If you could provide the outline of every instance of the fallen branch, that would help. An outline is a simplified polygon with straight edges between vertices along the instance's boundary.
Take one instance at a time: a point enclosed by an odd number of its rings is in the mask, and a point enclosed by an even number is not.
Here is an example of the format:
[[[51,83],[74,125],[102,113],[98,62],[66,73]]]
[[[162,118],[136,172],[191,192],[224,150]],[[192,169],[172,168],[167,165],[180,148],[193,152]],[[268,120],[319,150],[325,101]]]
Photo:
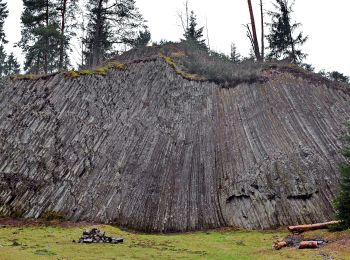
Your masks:
[[[326,229],[331,225],[337,224],[341,222],[339,221],[330,221],[332,222],[320,223],[307,225],[289,226],[288,229],[290,232],[295,233],[301,233],[307,231],[321,229]]]

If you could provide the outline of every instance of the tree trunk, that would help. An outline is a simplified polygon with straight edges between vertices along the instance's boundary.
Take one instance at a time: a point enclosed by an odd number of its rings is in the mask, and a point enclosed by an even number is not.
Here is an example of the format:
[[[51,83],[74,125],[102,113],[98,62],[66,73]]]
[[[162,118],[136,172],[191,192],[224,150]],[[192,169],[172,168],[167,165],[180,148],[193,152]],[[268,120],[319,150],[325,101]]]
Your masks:
[[[61,70],[63,69],[64,57],[64,52],[65,34],[65,17],[66,13],[67,5],[68,0],[63,0],[61,14],[61,31],[60,48],[60,55],[59,66],[59,70]]]
[[[260,53],[259,46],[257,38],[255,22],[253,10],[251,2],[251,0],[248,0],[248,4],[250,15],[251,22],[252,26],[253,39],[254,45],[254,50],[256,58],[259,61],[261,61],[261,57]]]
[[[49,43],[48,35],[45,35],[45,44],[46,44],[44,52],[44,73],[47,74],[48,72],[48,59]],[[49,2],[50,1],[46,0],[46,28],[48,28],[49,24]]]
[[[295,64],[297,61],[297,59],[295,51],[294,41],[293,41],[291,29],[290,28],[290,33],[289,31],[290,37],[290,42],[292,50],[292,59]]]
[[[98,4],[96,22],[96,31],[94,36],[93,45],[93,49],[92,62],[91,66],[96,66],[100,63],[101,55],[100,36],[102,33],[102,14],[103,0],[99,0]]]
[[[288,30],[288,35],[292,51],[292,62],[295,63],[297,62],[297,59],[295,51],[295,46],[292,35],[292,30],[290,20],[290,16],[289,16],[291,11],[289,7],[288,9],[288,2],[286,1],[283,2],[286,12],[286,16],[288,24],[286,25]]]
[[[330,221],[332,222],[321,223],[306,225],[293,226],[289,226],[288,229],[290,232],[297,233],[301,233],[307,231],[321,229],[327,229],[329,225],[337,224],[341,222],[339,221]]]
[[[264,50],[264,42],[265,38],[264,31],[264,19],[263,4],[262,0],[260,0],[261,14],[261,58],[263,62],[264,60],[265,55]]]

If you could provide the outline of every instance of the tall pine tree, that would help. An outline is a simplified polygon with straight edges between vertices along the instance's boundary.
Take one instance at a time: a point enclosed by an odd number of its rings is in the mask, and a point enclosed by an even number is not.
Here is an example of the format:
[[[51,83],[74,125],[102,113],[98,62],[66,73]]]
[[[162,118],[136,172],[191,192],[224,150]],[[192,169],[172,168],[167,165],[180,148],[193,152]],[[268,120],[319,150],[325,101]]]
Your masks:
[[[23,0],[24,10],[21,17],[22,27],[22,37],[19,45],[25,54],[25,63],[24,69],[29,72],[36,73],[46,73],[55,71],[58,66],[58,62],[59,52],[57,46],[59,46],[60,40],[58,17],[56,6],[52,1],[46,0]]]
[[[2,0],[0,0],[0,42],[1,44],[5,44],[9,42],[6,40],[6,36],[4,30],[4,24],[5,20],[8,16],[9,11],[8,13],[7,3]]]
[[[4,49],[4,43],[5,45],[8,41],[6,40],[6,36],[4,30],[4,26],[5,20],[8,16],[8,12],[7,3],[4,3],[3,0],[0,0],[0,78],[1,78],[6,75],[5,69],[6,57],[6,53]]]
[[[74,16],[78,9],[78,0],[23,0],[24,10],[21,17],[22,27],[22,38],[18,45],[20,46],[25,54],[25,63],[24,69],[29,72],[36,73],[48,73],[67,68],[69,64],[69,41],[74,34],[72,30],[75,22]]]
[[[87,35],[84,40],[85,48],[84,54],[85,58],[86,66],[96,66],[112,56],[118,50],[118,46],[125,46],[129,45],[139,36],[138,33],[141,28],[145,28],[144,24],[145,22],[142,16],[137,8],[134,0],[89,0],[87,4],[87,8],[89,11],[88,16]]]
[[[66,69],[69,65],[70,61],[69,60],[70,42],[72,37],[75,36],[75,30],[78,24],[76,17],[77,13],[79,10],[79,0],[56,0],[56,4],[57,8],[55,8],[59,11],[60,35],[59,57],[58,70]]]
[[[302,25],[299,23],[292,23],[291,19],[291,15],[293,12],[292,8],[295,2],[294,0],[290,5],[288,0],[276,0],[276,3],[274,3],[275,11],[270,11],[269,13],[272,17],[272,23],[268,25],[270,25],[270,33],[267,37],[269,44],[270,53],[269,54],[269,58],[278,59],[288,59],[294,63],[301,63],[306,56],[299,47],[307,41],[308,37],[304,37],[302,32],[296,33],[296,29],[297,29]]]

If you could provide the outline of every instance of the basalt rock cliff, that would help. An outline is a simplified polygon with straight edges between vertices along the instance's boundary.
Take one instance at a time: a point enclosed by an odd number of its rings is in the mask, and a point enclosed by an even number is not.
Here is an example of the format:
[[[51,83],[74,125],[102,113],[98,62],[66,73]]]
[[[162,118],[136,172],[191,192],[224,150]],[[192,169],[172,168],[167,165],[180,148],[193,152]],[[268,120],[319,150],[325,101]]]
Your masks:
[[[190,80],[179,74],[161,56],[147,60],[129,61],[125,69],[110,69],[103,75],[86,75],[71,77],[63,73],[34,79],[8,80],[0,90],[0,211],[2,215],[20,214],[28,218],[40,218],[47,212],[55,212],[75,221],[84,220],[111,223],[133,229],[151,232],[185,231],[229,226],[264,229],[285,225],[317,222],[333,219],[332,201],[337,194],[339,183],[338,165],[344,159],[339,152],[345,123],[350,117],[350,92],[327,81],[318,80],[271,68],[265,71],[267,81],[252,83],[242,83],[232,88],[224,88],[214,82]]]

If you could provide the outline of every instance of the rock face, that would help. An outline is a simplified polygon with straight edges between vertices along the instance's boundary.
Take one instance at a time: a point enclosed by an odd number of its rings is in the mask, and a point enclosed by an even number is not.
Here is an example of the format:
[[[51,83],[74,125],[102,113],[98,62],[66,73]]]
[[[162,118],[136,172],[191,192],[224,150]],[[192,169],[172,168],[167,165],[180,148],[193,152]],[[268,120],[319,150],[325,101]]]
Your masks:
[[[153,60],[129,64],[125,71],[112,70],[105,76],[93,75],[70,79],[61,74],[44,79],[11,81],[0,92],[0,213],[6,216],[18,211],[25,217],[39,217],[47,211],[59,212],[71,220],[90,220],[116,224],[133,229],[151,232],[185,231],[226,226],[236,226],[246,228],[273,228],[277,226],[327,221],[333,217],[332,201],[337,192],[339,181],[338,165],[343,159],[339,153],[343,125],[350,117],[350,92],[318,82],[294,76],[288,73],[275,73],[266,83],[242,84],[228,90],[213,83],[185,80],[160,58]]]

